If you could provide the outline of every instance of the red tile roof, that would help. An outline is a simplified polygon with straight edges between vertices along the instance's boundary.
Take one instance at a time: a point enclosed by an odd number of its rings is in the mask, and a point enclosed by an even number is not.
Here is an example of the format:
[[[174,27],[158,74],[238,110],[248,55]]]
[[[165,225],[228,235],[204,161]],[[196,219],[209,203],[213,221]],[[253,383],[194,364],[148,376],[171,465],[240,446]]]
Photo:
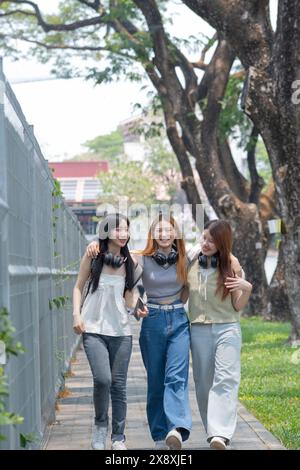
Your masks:
[[[95,177],[100,172],[107,172],[109,168],[107,161],[100,161],[96,162],[94,161],[80,162],[74,161],[76,162],[49,162],[49,167],[54,170],[54,178],[74,178]]]

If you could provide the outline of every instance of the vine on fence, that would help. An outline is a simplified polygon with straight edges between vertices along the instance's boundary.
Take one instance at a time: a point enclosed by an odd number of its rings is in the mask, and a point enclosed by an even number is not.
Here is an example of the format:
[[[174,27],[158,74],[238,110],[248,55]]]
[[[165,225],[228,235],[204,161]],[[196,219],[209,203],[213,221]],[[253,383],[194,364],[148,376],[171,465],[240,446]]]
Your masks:
[[[58,309],[62,308],[65,306],[66,306],[68,300],[70,300],[70,297],[68,296],[58,296],[58,297],[51,299],[49,299],[49,308],[51,311],[55,307]]]
[[[58,217],[56,214],[57,209],[61,208],[60,207],[60,203],[54,202],[52,206],[52,219],[53,233],[53,237],[54,247],[56,243],[57,239],[57,232],[56,232]],[[61,197],[62,197],[62,193],[61,186],[59,181],[53,177],[54,188],[52,192],[52,196],[54,200],[55,199]],[[59,256],[59,254],[56,250],[56,248],[54,248],[54,258]]]
[[[0,342],[2,346],[2,360],[0,362],[0,426],[9,425],[15,425],[22,424],[24,418],[6,409],[6,399],[9,394],[7,380],[4,369],[5,364],[11,355],[16,355],[26,352],[20,342],[14,340],[15,327],[13,327],[9,317],[9,313],[5,307],[0,310]],[[5,436],[0,433],[0,440],[5,440]]]

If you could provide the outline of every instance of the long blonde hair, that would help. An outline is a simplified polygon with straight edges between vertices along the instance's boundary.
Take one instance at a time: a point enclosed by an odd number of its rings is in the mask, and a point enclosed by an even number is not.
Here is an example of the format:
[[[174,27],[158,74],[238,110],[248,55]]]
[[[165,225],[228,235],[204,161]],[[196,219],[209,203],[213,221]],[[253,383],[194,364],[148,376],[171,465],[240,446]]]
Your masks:
[[[172,225],[176,233],[176,237],[174,241],[175,246],[178,253],[178,259],[176,264],[177,276],[177,280],[183,283],[184,285],[187,284],[187,272],[186,253],[185,244],[180,232],[179,228],[175,220],[172,216],[166,217],[161,215],[153,221],[149,230],[148,234],[147,243],[145,249],[139,252],[141,254],[145,256],[153,256],[156,252],[158,248],[157,242],[152,235],[154,231],[157,224],[164,220]]]

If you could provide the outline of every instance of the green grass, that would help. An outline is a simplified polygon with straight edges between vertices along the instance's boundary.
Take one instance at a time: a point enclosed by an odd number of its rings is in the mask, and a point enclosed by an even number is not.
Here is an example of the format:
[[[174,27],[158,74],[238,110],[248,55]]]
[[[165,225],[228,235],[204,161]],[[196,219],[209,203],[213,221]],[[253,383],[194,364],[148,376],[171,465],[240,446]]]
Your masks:
[[[240,391],[240,400],[255,417],[289,449],[300,449],[300,348],[295,349],[286,344],[290,329],[290,323],[268,322],[255,316],[254,318],[242,318],[241,323],[243,334],[242,361],[242,377]]]

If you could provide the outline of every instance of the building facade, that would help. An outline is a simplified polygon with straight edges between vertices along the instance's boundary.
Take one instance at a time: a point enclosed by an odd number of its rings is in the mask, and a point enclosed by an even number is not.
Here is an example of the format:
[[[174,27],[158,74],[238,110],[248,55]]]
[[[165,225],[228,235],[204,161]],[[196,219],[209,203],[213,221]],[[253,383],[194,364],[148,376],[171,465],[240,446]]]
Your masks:
[[[54,177],[59,181],[63,195],[68,205],[76,215],[82,226],[88,238],[94,238],[96,233],[97,225],[96,215],[99,202],[102,193],[101,180],[101,173],[108,172],[108,161],[72,161],[70,162],[66,161],[64,162],[49,162],[49,167],[52,169]]]

